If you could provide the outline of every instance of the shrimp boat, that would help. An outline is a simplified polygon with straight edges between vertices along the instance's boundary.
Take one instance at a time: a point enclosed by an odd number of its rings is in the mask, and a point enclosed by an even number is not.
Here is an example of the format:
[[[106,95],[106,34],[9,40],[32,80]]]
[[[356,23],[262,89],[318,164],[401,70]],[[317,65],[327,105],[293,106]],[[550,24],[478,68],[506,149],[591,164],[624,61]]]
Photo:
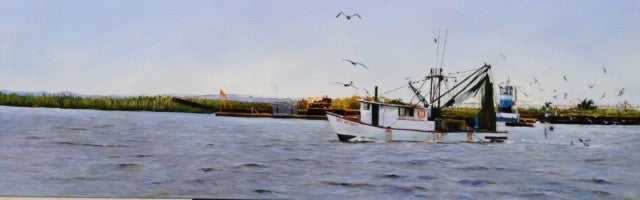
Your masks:
[[[408,141],[432,143],[467,142],[502,142],[508,139],[506,130],[497,131],[496,126],[504,127],[504,123],[497,125],[494,104],[493,83],[491,79],[491,66],[486,64],[478,69],[469,70],[473,72],[448,90],[441,92],[441,84],[449,77],[443,76],[441,68],[432,68],[428,76],[421,81],[409,81],[407,86],[415,95],[422,105],[404,105],[378,102],[378,90],[376,86],[373,101],[360,100],[360,119],[346,118],[335,113],[327,112],[327,117],[341,142],[394,141]],[[460,120],[443,118],[441,114],[442,109],[481,94],[481,108],[476,118],[476,124],[472,127],[467,125],[466,120]],[[412,84],[423,82],[423,87],[426,82],[430,82],[429,101],[421,91]]]

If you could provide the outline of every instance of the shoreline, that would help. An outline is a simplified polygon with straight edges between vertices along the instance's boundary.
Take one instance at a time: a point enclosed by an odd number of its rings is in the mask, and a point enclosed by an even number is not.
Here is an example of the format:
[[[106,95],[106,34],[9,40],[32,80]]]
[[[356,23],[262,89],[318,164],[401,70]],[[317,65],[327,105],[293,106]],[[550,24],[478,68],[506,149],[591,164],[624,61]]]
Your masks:
[[[100,97],[56,96],[41,95],[43,96],[21,95],[14,93],[7,94],[0,92],[0,105],[16,107],[36,107],[70,109],[83,109],[113,111],[173,112],[207,114],[215,114],[219,116],[244,117],[263,117],[291,119],[328,120],[325,113],[328,111],[351,118],[357,119],[360,114],[357,108],[350,105],[349,100],[358,101],[356,97],[348,98],[345,105],[337,104],[332,107],[346,107],[351,109],[308,108],[299,102],[290,105],[302,105],[294,112],[279,114],[274,110],[273,103],[265,103],[230,101],[225,101],[209,99],[171,96],[167,95],[159,96],[144,96],[120,98]],[[542,123],[560,124],[607,125],[640,125],[640,111],[624,109],[604,109],[582,110],[575,108],[555,110],[556,115],[546,116],[541,109],[530,108],[519,111],[521,122],[532,123],[538,121]],[[464,120],[470,124],[474,122],[473,118],[478,110],[473,108],[453,107],[444,111],[445,118]]]
[[[640,117],[626,117],[604,116],[574,115],[570,116],[566,115],[560,116],[549,116],[545,119],[543,115],[536,115],[522,114],[524,120],[526,118],[528,124],[535,124],[535,120],[540,123],[561,124],[592,125],[640,125]],[[156,112],[179,113],[204,114],[215,114],[216,116],[231,117],[256,118],[267,118],[290,119],[319,120],[327,120],[326,115],[276,115],[269,113],[232,112],[219,111],[206,113],[202,112],[161,111],[139,110],[108,110],[98,109],[76,108],[43,107],[23,106],[18,106],[2,105],[0,106],[31,108],[51,108],[77,110],[89,110],[112,111],[144,112]],[[345,115],[345,117],[358,119],[359,111],[347,111],[351,115]],[[459,119],[463,119],[466,117],[460,116],[450,116],[448,118]],[[300,110],[299,113],[306,113],[306,110]],[[236,111],[243,109],[229,109]],[[248,111],[251,109],[245,109]]]

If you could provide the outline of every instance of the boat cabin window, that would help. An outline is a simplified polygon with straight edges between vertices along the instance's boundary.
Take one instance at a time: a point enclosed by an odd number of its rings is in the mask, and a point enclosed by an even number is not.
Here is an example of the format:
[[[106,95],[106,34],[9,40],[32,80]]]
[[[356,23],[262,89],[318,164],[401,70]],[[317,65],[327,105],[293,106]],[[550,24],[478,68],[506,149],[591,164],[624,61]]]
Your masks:
[[[513,86],[506,86],[504,87],[500,86],[500,93],[503,95],[512,95],[513,93]]]
[[[414,110],[413,108],[409,108],[399,107],[398,114],[400,116],[406,116],[413,117],[414,115]]]
[[[367,103],[362,103],[363,110],[370,110],[371,104]]]

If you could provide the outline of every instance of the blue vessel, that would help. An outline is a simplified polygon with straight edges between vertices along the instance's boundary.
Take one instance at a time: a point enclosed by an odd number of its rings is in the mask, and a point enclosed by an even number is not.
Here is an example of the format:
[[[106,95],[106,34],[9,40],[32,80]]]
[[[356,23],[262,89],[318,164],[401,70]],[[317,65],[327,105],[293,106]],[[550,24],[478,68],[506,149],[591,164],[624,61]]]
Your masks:
[[[515,125],[519,124],[519,114],[517,113],[517,109],[516,105],[517,101],[517,87],[510,85],[510,81],[508,79],[507,82],[499,84],[499,100],[498,111],[496,114],[496,119],[497,127],[504,129],[505,126]]]

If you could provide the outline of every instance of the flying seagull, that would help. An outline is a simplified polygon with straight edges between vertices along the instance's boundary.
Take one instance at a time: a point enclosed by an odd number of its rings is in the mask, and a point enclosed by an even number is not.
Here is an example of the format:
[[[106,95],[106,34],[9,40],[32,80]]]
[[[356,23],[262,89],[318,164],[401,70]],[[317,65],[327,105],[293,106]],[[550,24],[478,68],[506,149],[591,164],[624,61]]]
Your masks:
[[[565,75],[563,75],[563,79],[564,79],[566,83],[567,79]]]
[[[600,99],[601,101],[604,97],[605,99],[606,94],[606,90],[601,97]]]
[[[357,87],[353,85],[353,81],[350,82],[350,83],[334,82],[332,83],[335,84],[339,84],[344,86],[345,87],[352,87],[356,89],[358,89]]]
[[[536,77],[534,76],[532,76],[534,80],[534,83],[538,84],[539,86],[540,84]]]
[[[623,88],[620,90],[619,91],[617,96],[619,97],[623,95],[624,93],[625,88]]]
[[[602,68],[604,73],[605,75],[607,71],[605,67]]]
[[[438,44],[437,43],[437,39],[435,38],[434,38],[434,43]]]
[[[502,54],[499,54],[502,59],[503,59],[506,63],[507,59],[505,55],[501,53]]]
[[[551,96],[555,99],[557,99],[557,95],[555,95]]]
[[[568,93],[566,91],[563,95],[565,100],[566,98],[567,100],[567,97]]]
[[[365,68],[368,69],[368,67],[363,64],[359,62],[354,61],[346,59],[342,59],[345,61],[347,61],[351,63],[352,65],[357,66],[355,65],[360,65]]]
[[[348,21],[349,20],[351,19],[351,18],[356,16],[361,19],[361,16],[358,14],[356,14],[348,15],[342,12],[340,12],[336,17],[337,19],[340,15],[344,15]]]
[[[591,85],[587,85],[590,89],[594,89],[592,88],[596,85],[593,84]]]
[[[504,55],[505,54],[500,54],[500,55],[504,60],[506,63],[507,59]]]

